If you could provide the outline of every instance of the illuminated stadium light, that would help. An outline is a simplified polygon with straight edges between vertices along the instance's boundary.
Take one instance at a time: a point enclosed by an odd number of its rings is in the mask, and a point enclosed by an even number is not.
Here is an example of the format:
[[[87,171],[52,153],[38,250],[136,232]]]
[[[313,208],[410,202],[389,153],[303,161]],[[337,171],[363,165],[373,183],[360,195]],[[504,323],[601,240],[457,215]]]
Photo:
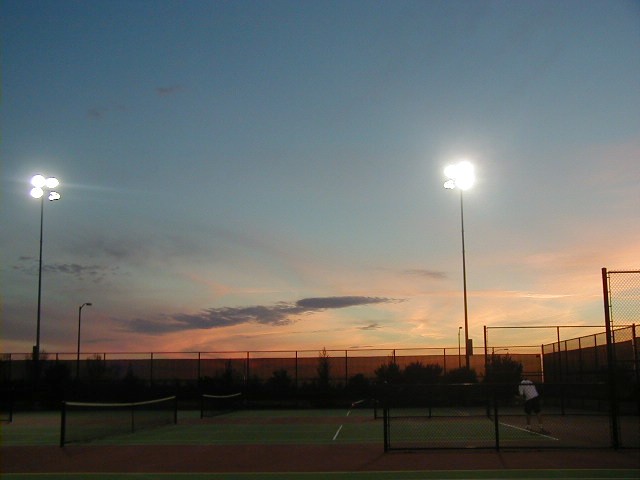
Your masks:
[[[53,190],[61,184],[58,179],[54,177],[48,177],[38,174],[31,178],[31,184],[33,188],[29,191],[32,198],[40,199],[40,235],[39,258],[38,290],[37,311],[36,344],[33,348],[33,359],[35,367],[35,381],[38,381],[40,365],[39,359],[40,355],[40,334],[41,312],[42,269],[43,231],[44,203],[45,193],[48,193],[47,198],[50,201],[60,200],[61,196],[58,192]]]
[[[448,165],[443,172],[448,179],[443,186],[448,189],[458,188],[461,190],[467,190],[471,188],[475,182],[475,173],[473,165],[468,160],[463,160],[456,164]]]
[[[464,311],[465,352],[465,365],[468,370],[470,367],[470,356],[472,353],[472,348],[469,337],[468,326],[467,289],[466,280],[466,267],[465,248],[464,225],[463,191],[470,189],[475,182],[475,173],[474,166],[467,160],[463,160],[457,163],[449,165],[444,169],[444,173],[447,179],[444,183],[444,188],[449,189],[460,189],[460,195],[461,228],[462,240],[463,285]]]

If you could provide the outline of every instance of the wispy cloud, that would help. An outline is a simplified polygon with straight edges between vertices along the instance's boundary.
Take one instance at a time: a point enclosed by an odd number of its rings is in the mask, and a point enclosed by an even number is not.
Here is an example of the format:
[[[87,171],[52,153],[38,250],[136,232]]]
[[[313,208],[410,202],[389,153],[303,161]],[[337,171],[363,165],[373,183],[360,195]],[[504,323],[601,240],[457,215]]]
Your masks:
[[[103,119],[106,114],[108,113],[109,109],[105,107],[94,106],[96,107],[91,107],[87,112],[87,116],[91,119],[95,120],[99,120]]]
[[[326,297],[306,298],[293,303],[280,302],[269,306],[262,306],[210,308],[196,314],[180,314],[168,315],[161,319],[144,319],[140,318],[122,322],[127,331],[157,335],[167,333],[190,330],[203,330],[234,326],[239,324],[252,323],[275,326],[282,326],[295,323],[297,317],[328,309],[334,309],[373,304],[398,302],[399,300],[386,298],[359,296],[346,296],[342,297]],[[363,328],[368,329],[379,328],[376,323]]]
[[[156,89],[156,93],[161,96],[167,96],[175,94],[182,91],[183,87],[180,85],[172,85],[170,86],[165,86],[157,87]]]
[[[370,330],[376,330],[382,328],[380,324],[378,323],[371,323],[371,324],[361,327],[359,327],[359,330],[367,331]]]
[[[124,106],[119,104],[115,104],[117,105],[107,106],[97,105],[89,108],[87,111],[87,115],[89,119],[97,121],[103,120],[107,115],[113,112],[122,112],[128,109]]]
[[[57,264],[46,264],[42,266],[43,273],[56,273],[70,276],[80,280],[92,279],[96,282],[102,281],[107,275],[116,271],[118,267],[110,267],[99,265],[83,265],[76,263],[59,263]],[[31,275],[39,273],[35,257],[23,256],[19,257],[19,263],[13,266],[13,269]]]
[[[434,279],[435,280],[443,280],[447,278],[446,273],[439,271],[435,271],[424,269],[408,269],[403,271],[404,274],[417,276]]]

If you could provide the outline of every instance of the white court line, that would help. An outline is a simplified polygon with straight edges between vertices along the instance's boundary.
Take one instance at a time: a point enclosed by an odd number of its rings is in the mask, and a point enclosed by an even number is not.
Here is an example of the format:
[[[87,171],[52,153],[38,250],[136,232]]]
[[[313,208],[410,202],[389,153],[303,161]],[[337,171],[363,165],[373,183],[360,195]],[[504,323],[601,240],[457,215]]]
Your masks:
[[[338,436],[340,432],[343,427],[343,425],[340,425],[340,426],[336,432],[332,440],[333,441],[335,441]]]
[[[555,441],[559,441],[559,439],[555,437],[531,430],[513,425],[507,424],[508,423],[499,422],[499,426],[500,425],[512,428],[518,430],[533,434],[550,439]]]

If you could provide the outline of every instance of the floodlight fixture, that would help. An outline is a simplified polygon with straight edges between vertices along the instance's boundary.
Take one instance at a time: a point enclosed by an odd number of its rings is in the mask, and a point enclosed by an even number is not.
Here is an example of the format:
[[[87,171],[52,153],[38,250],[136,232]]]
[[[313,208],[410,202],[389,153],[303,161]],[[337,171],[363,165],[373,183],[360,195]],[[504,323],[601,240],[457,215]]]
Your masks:
[[[468,190],[475,184],[475,172],[473,164],[467,160],[463,160],[455,164],[448,165],[445,169],[444,173],[448,180],[445,182],[444,187],[448,189],[458,188],[461,190]]]
[[[37,188],[41,188],[45,186],[46,184],[46,178],[39,174],[32,177],[31,182],[32,185]]]
[[[47,178],[45,182],[45,186],[50,189],[56,188],[59,184],[59,183],[58,179],[54,177],[49,177],[51,178]]]
[[[59,186],[59,181],[56,177],[52,177],[46,178],[42,175],[39,174],[32,177],[31,184],[33,187],[30,192],[30,195],[34,198],[39,199],[43,197],[46,189],[49,193],[48,200],[52,201],[60,199],[60,194],[52,190]]]

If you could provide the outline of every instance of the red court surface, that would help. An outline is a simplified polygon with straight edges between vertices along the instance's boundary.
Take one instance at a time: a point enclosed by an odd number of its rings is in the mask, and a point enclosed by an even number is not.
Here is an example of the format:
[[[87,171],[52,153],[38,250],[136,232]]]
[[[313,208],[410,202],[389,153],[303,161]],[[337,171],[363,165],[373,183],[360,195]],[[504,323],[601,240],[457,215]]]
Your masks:
[[[555,470],[570,469],[637,469],[640,479],[640,454],[639,450],[521,451],[429,451],[384,453],[380,445],[303,445],[165,446],[93,446],[79,445],[61,448],[53,446],[2,447],[0,468],[3,473],[79,473],[210,472],[364,472],[385,471],[547,469]]]

